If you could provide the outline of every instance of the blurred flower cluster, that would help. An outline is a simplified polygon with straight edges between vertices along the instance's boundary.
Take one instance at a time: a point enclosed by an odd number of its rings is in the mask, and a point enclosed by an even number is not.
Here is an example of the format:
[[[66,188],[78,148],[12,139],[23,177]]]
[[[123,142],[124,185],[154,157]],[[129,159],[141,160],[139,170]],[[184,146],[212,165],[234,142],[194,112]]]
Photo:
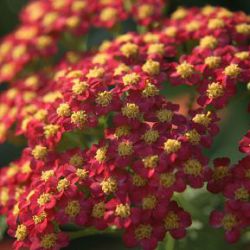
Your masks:
[[[237,91],[237,84],[246,85],[250,80],[250,18],[242,12],[234,13],[224,8],[207,6],[203,8],[179,8],[169,18],[163,17],[164,1],[158,0],[137,1],[81,0],[37,0],[31,2],[21,13],[21,23],[17,30],[3,39],[0,46],[0,81],[9,81],[8,88],[0,94],[0,139],[2,143],[14,137],[26,139],[27,144],[20,158],[0,170],[0,214],[7,216],[8,233],[15,238],[14,248],[19,249],[23,247],[34,250],[59,249],[67,245],[72,235],[67,229],[67,225],[74,225],[75,229],[85,232],[89,229],[122,231],[124,243],[129,247],[139,246],[147,250],[155,249],[168,232],[175,239],[183,238],[192,222],[191,216],[175,198],[188,187],[201,188],[206,184],[208,191],[215,194],[222,193],[225,197],[225,211],[213,211],[210,217],[211,226],[224,227],[226,239],[231,242],[238,240],[241,231],[250,225],[250,158],[250,132],[240,141],[240,149],[246,156],[236,164],[231,164],[229,158],[216,158],[213,167],[209,166],[209,160],[204,153],[204,149],[212,147],[214,136],[218,134],[220,117],[217,112],[225,107]],[[76,47],[91,27],[101,27],[116,32],[120,22],[132,18],[141,31],[117,35],[112,41],[105,41],[96,49],[81,51],[66,51],[58,61],[49,61],[58,54],[59,43],[66,35],[71,37]],[[186,114],[179,112],[179,105],[168,100],[164,94],[168,89],[168,83],[174,85],[188,85],[196,91]]]

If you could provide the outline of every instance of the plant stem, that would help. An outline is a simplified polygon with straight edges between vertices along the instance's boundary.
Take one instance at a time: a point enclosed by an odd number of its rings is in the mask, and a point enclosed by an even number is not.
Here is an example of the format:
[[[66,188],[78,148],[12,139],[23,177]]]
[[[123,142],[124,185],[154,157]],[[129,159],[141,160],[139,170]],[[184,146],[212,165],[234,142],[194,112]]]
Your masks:
[[[175,242],[174,238],[169,234],[168,234],[166,238],[166,246],[165,250],[174,250]]]

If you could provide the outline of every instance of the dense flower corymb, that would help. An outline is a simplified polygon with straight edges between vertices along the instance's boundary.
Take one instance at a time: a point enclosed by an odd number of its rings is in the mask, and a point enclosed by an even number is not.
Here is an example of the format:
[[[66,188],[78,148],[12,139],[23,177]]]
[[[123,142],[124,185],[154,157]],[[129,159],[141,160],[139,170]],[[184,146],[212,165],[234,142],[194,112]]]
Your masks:
[[[224,227],[227,241],[236,242],[242,230],[248,226],[250,188],[249,183],[250,173],[247,156],[231,167],[229,158],[216,158],[212,168],[202,149],[212,146],[213,138],[219,131],[218,122],[220,117],[217,111],[226,106],[235,93],[239,82],[246,84],[250,81],[249,67],[250,63],[249,48],[249,18],[243,13],[233,13],[221,7],[188,8],[178,8],[169,19],[160,16],[163,0],[138,1],[127,5],[122,1],[96,1],[88,2],[75,0],[42,2],[38,0],[31,2],[21,15],[22,23],[14,33],[4,39],[0,47],[0,80],[13,80],[7,89],[0,94],[0,142],[21,135],[27,139],[27,146],[18,160],[12,162],[0,171],[0,213],[7,216],[8,233],[15,238],[14,249],[58,249],[67,246],[70,234],[67,230],[68,223],[84,229],[95,227],[97,230],[122,229],[125,244],[130,247],[139,246],[147,250],[155,249],[158,243],[168,234],[177,239],[185,237],[187,229],[191,224],[191,216],[176,200],[176,194],[184,192],[186,187],[201,188],[206,184],[209,192],[223,194],[226,199],[225,212],[213,211],[210,217],[211,224],[216,227]],[[74,37],[86,33],[90,26],[112,28],[119,21],[124,20],[131,16],[148,30],[139,34],[132,32],[118,36],[111,41],[105,41],[97,48],[88,53],[70,51],[57,63],[28,72],[22,68],[38,56],[49,57],[56,53],[56,41],[61,40],[65,32]],[[168,81],[173,85],[189,85],[194,90],[187,112],[180,111],[180,105],[171,102],[165,95],[168,90]],[[240,150],[249,155],[249,132],[240,143]]]

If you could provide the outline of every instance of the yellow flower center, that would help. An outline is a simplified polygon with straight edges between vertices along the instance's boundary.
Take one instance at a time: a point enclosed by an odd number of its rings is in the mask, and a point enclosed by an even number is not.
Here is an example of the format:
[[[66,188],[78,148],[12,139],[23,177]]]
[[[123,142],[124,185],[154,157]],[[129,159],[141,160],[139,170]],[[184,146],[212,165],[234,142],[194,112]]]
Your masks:
[[[171,15],[171,19],[178,20],[185,18],[187,14],[187,10],[185,8],[181,7],[180,7]]]
[[[175,37],[177,32],[177,28],[173,26],[171,26],[166,28],[165,27],[164,32],[165,34],[170,37]]]
[[[76,175],[81,179],[86,179],[87,178],[89,173],[86,169],[82,169],[78,168],[76,171]]]
[[[109,105],[111,103],[112,99],[112,95],[111,93],[107,91],[102,91],[104,92],[99,92],[97,95],[96,100],[95,98],[96,103],[100,105],[101,106],[105,107]]]
[[[122,79],[125,86],[130,85],[134,85],[138,83],[140,79],[140,75],[134,72],[132,73],[131,73],[124,75]]]
[[[241,60],[245,60],[249,59],[250,55],[250,53],[247,51],[243,51],[241,52],[237,52],[235,55],[237,58]]]
[[[62,178],[64,179],[59,180],[57,186],[57,190],[60,192],[67,189],[70,185],[70,181],[66,178]]]
[[[30,166],[30,162],[28,161],[29,162],[25,162],[22,166],[22,173],[28,173],[32,172],[32,170]]]
[[[47,215],[46,212],[42,211],[40,215],[35,215],[32,217],[35,224],[38,224],[42,222],[46,219]]]
[[[165,109],[160,109],[162,110],[159,110],[156,112],[156,116],[159,121],[162,122],[169,122],[171,121],[173,116],[173,112],[169,110]]]
[[[223,19],[215,18],[213,19],[211,19],[208,24],[208,28],[211,29],[216,29],[223,28],[225,24]]]
[[[86,7],[87,3],[82,1],[83,0],[77,0],[73,2],[72,3],[71,8],[73,12],[78,12],[82,10]]]
[[[149,209],[150,209],[150,210],[155,208],[157,203],[157,200],[155,196],[154,195],[150,195],[148,196],[143,198],[142,203],[142,207],[144,210]]]
[[[77,154],[74,154],[70,159],[69,161],[70,165],[71,165],[75,167],[80,167],[82,166],[84,161],[83,157]]]
[[[11,163],[8,168],[6,173],[7,177],[12,177],[12,176],[16,175],[19,170],[18,166],[15,164]]]
[[[0,118],[3,118],[5,116],[9,109],[9,106],[3,103],[2,105],[1,103],[0,110]]]
[[[103,9],[100,14],[100,20],[106,22],[110,20],[112,20],[116,18],[117,14],[117,10],[115,8],[111,7],[107,7]]]
[[[200,138],[201,138],[200,134],[194,129],[191,130],[185,133],[186,138],[187,137],[191,144],[196,145],[200,142]]]
[[[147,183],[146,179],[145,179],[140,176],[136,174],[134,174],[132,178],[133,184],[134,185],[138,187],[141,187],[146,185]]]
[[[194,159],[191,159],[187,160],[184,164],[184,173],[190,175],[197,176],[201,174],[202,170],[202,166],[200,162],[198,160]]]
[[[138,11],[138,18],[140,19],[144,19],[151,16],[154,12],[154,7],[152,5],[148,4],[143,4],[139,6]]]
[[[119,63],[119,66],[115,68],[114,72],[114,76],[120,75],[124,72],[129,72],[130,69],[129,66],[128,66],[125,64],[121,63],[120,65]]]
[[[80,79],[76,79],[73,81],[74,83],[72,87],[72,92],[76,95],[80,95],[85,91],[87,90],[88,86],[88,84],[86,82],[82,81],[78,80]]]
[[[229,171],[228,167],[226,166],[219,166],[215,168],[214,167],[213,176],[212,174],[213,179],[217,181],[218,180],[222,179],[226,176],[228,175]]]
[[[102,218],[104,214],[105,210],[105,204],[104,202],[100,202],[100,203],[95,204],[92,210],[92,216],[95,218]]]
[[[19,241],[23,241],[27,236],[27,227],[25,225],[21,224],[19,226],[18,224],[15,234],[15,238]]]
[[[225,75],[230,77],[235,78],[241,73],[241,68],[237,65],[239,64],[231,64],[224,69],[224,73]]]
[[[67,207],[66,205],[64,212],[65,210],[65,214],[69,215],[70,217],[74,217],[78,215],[80,212],[80,205],[79,201],[75,200],[71,201],[70,200],[67,204]]]
[[[102,78],[105,72],[103,68],[101,67],[94,67],[94,68],[89,70],[88,74],[85,76],[88,78]]]
[[[116,207],[115,211],[115,215],[121,217],[121,218],[125,218],[129,217],[131,213],[129,204],[118,204]]]
[[[45,170],[47,171],[42,171],[41,176],[41,180],[45,181],[45,182],[49,180],[50,177],[54,176],[54,174],[55,174],[53,170]]]
[[[38,37],[37,42],[37,44],[38,48],[43,49],[47,47],[52,44],[53,40],[52,41],[51,37],[45,35],[43,36]]]
[[[137,45],[129,42],[130,43],[127,43],[123,45],[122,45],[120,49],[123,55],[127,57],[136,56],[138,53],[139,49]]]
[[[50,92],[44,95],[43,97],[43,101],[46,103],[52,103],[57,99],[62,99],[62,94],[58,91],[53,91],[51,92]]]
[[[193,117],[192,121],[196,123],[200,124],[207,127],[210,123],[211,121],[210,114],[212,113],[208,112],[207,114],[197,114]]]
[[[152,143],[156,142],[159,137],[159,132],[157,130],[151,129],[147,131],[142,137],[144,141],[148,144],[152,144]]]
[[[187,31],[192,32],[198,30],[200,27],[200,22],[195,20],[196,21],[193,21],[187,24],[186,27]]]
[[[118,42],[122,42],[120,43],[124,42],[128,42],[132,40],[133,38],[132,34],[128,33],[127,34],[123,34],[118,36],[115,40]]]
[[[220,97],[224,94],[224,89],[222,85],[218,82],[214,82],[208,85],[208,89],[206,91],[208,97],[212,99],[214,99]]]
[[[44,16],[44,17],[42,21],[42,24],[46,27],[48,27],[53,26],[53,25],[56,21],[58,18],[58,13],[54,12],[50,12],[48,13]]]
[[[134,103],[126,103],[126,106],[122,107],[122,114],[127,117],[131,119],[139,118],[138,117],[140,113],[139,108],[139,106]]]
[[[217,68],[220,64],[221,62],[221,58],[217,56],[210,56],[205,59],[205,64],[211,69]]]
[[[217,17],[222,18],[228,17],[232,17],[233,15],[233,13],[227,9],[223,8],[217,13]]]
[[[155,168],[157,166],[159,159],[158,155],[150,155],[142,159],[142,161],[144,165],[145,168]]]
[[[83,74],[81,70],[72,70],[74,71],[69,71],[71,72],[67,73],[67,78],[79,78],[83,76]],[[73,82],[75,82],[79,81],[79,79],[74,79]]]
[[[135,229],[134,234],[135,232],[135,238],[140,241],[141,240],[145,239],[149,239],[151,236],[152,230],[153,230],[151,225],[147,224],[141,224]]]
[[[12,63],[8,63],[4,65],[3,65],[0,71],[1,75],[4,76],[8,76],[9,74],[13,74],[12,73],[15,69],[13,63],[11,64]]]
[[[165,51],[164,44],[160,43],[157,43],[149,45],[147,52],[147,54],[152,55],[150,54],[154,54],[163,55]]]
[[[17,47],[13,49],[12,54],[13,59],[18,59],[24,55],[26,53],[27,49],[24,45],[18,45],[20,46],[15,46]]]
[[[15,204],[12,211],[14,216],[18,216],[18,215],[20,211],[18,204],[19,203]]]
[[[154,34],[150,32],[149,32],[147,33],[143,36],[143,39],[146,44],[147,43],[157,43],[159,40],[159,36],[158,34]],[[149,47],[151,46],[150,44]]]
[[[118,148],[118,154],[121,156],[128,156],[132,154],[133,152],[133,146],[132,142],[128,141],[124,141],[124,142],[119,143]]]
[[[9,193],[8,188],[5,188],[5,187],[1,189],[0,194],[0,202],[2,205],[6,205],[9,199]]]
[[[98,54],[95,56],[93,58],[92,62],[95,63],[102,64],[102,65],[106,64],[109,57],[108,54],[102,53],[103,54]]]
[[[243,187],[238,188],[237,191],[236,189],[234,193],[235,195],[235,199],[243,201],[248,201],[249,199],[249,194],[248,190]]]
[[[37,35],[38,27],[36,26],[29,26],[25,25],[27,26],[22,26],[21,28],[17,29],[16,33],[15,31],[15,36],[17,39],[24,40],[29,40],[33,38]]]
[[[31,76],[30,76],[26,78],[24,84],[25,82],[25,86],[34,88],[38,86],[38,84],[39,80],[37,76],[33,75]]]
[[[48,193],[42,193],[37,200],[37,203],[41,206],[42,206],[49,202],[51,198],[51,195]]]
[[[48,249],[53,248],[55,246],[57,238],[56,234],[52,233],[48,234],[46,234],[42,236],[40,243],[43,248]]]
[[[217,39],[213,36],[209,35],[204,37],[200,40],[200,47],[204,49],[206,48],[213,49],[217,46],[218,43]]]
[[[225,230],[228,231],[229,231],[237,224],[237,220],[235,216],[231,214],[226,214],[223,219],[222,222],[223,225]]]
[[[107,147],[102,147],[98,149],[97,149],[95,157],[96,160],[100,163],[104,162],[106,159]]]
[[[69,117],[71,114],[71,110],[69,104],[65,103],[61,103],[57,109],[56,111],[58,115],[58,116],[63,117]]]
[[[58,131],[60,127],[59,125],[47,124],[49,125],[45,125],[44,128],[44,134],[46,138],[52,137],[52,136],[56,135],[56,134]]]
[[[160,72],[160,63],[158,61],[154,61],[150,59],[148,60],[147,60],[145,64],[142,67],[143,72],[145,72],[149,74],[150,75],[158,75]]]
[[[67,27],[72,29],[76,27],[80,24],[80,18],[76,16],[71,16],[73,17],[70,17],[66,19],[66,23]]]
[[[124,125],[124,126],[117,127],[115,131],[115,135],[117,138],[121,138],[120,137],[128,135],[130,132],[130,131],[129,127]]]
[[[32,154],[35,159],[38,160],[44,160],[46,158],[48,151],[48,149],[44,146],[38,145],[37,144],[33,150],[32,149]]]
[[[84,126],[87,121],[87,115],[85,111],[83,110],[79,110],[81,111],[74,111],[71,116],[71,122],[76,125],[82,127]]]
[[[148,83],[147,84],[145,88],[142,92],[142,96],[148,98],[148,97],[152,97],[158,95],[159,95],[159,90],[154,84]]]
[[[102,190],[105,194],[109,194],[114,193],[117,189],[117,182],[115,178],[111,177],[107,178],[107,179],[102,181],[100,185],[101,185]]]
[[[201,10],[202,14],[206,16],[207,16],[213,13],[215,9],[215,7],[208,5],[204,6]]]
[[[19,186],[17,187],[16,188],[14,196],[17,201],[18,199],[22,193],[24,193],[25,190],[24,187]]]
[[[160,184],[167,188],[171,187],[175,182],[176,178],[175,179],[175,174],[173,173],[164,173],[160,175]]]
[[[40,121],[44,121],[48,114],[46,110],[41,109],[39,110],[35,113],[34,118]]]
[[[174,153],[178,151],[181,147],[181,142],[177,140],[173,139],[168,139],[164,144],[164,151],[169,154],[172,153]]]
[[[53,8],[58,9],[65,7],[66,3],[66,1],[64,0],[54,0],[52,4]]]
[[[236,25],[236,31],[241,34],[247,35],[250,34],[250,25],[246,23],[244,23]]]
[[[194,72],[194,66],[190,64],[185,61],[186,62],[184,62],[176,67],[177,73],[182,77],[180,78],[185,78],[183,79],[190,77]]]
[[[178,229],[179,227],[179,220],[180,222],[178,215],[171,211],[171,212],[168,213],[164,220],[165,229],[168,230]]]

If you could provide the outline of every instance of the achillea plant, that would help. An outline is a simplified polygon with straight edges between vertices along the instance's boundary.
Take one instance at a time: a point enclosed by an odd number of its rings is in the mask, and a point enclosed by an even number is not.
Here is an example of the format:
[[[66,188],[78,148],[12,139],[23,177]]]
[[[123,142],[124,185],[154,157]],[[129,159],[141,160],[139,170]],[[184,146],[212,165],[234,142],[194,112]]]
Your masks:
[[[25,247],[32,250],[59,249],[67,245],[76,233],[81,236],[90,230],[109,232],[122,232],[124,242],[127,247],[139,246],[143,249],[152,250],[168,234],[177,239],[183,238],[192,222],[191,216],[177,199],[179,193],[183,193],[188,186],[197,189],[206,185],[208,192],[225,195],[225,207],[223,211],[212,211],[209,222],[215,227],[224,227],[226,240],[233,243],[239,239],[241,231],[250,225],[249,203],[250,191],[249,144],[250,140],[249,131],[238,146],[246,156],[236,164],[231,163],[229,157],[210,159],[204,154],[204,149],[213,147],[213,139],[219,132],[221,116],[218,112],[228,104],[237,93],[237,85],[245,85],[245,92],[250,78],[250,24],[249,17],[242,12],[234,13],[224,8],[207,6],[203,8],[179,8],[167,19],[163,14],[164,1],[158,0],[136,1],[89,1],[69,0],[31,1],[21,13],[21,24],[14,32],[3,39],[0,46],[0,80],[9,82],[8,88],[0,95],[0,138],[2,143],[14,135],[25,137],[27,144],[20,158],[0,170],[0,211],[7,219],[9,234],[15,238],[14,249]],[[188,85],[194,92],[187,113],[180,112],[178,104],[169,101],[165,95],[170,84],[175,85]],[[116,35],[112,40],[103,42],[98,48],[86,50],[86,35],[92,27],[108,28]],[[140,31],[117,35],[121,21],[133,19]],[[72,223],[79,232],[69,232],[66,227]],[[63,45],[65,55],[60,50],[60,41]],[[213,166],[208,166],[213,160]]]

